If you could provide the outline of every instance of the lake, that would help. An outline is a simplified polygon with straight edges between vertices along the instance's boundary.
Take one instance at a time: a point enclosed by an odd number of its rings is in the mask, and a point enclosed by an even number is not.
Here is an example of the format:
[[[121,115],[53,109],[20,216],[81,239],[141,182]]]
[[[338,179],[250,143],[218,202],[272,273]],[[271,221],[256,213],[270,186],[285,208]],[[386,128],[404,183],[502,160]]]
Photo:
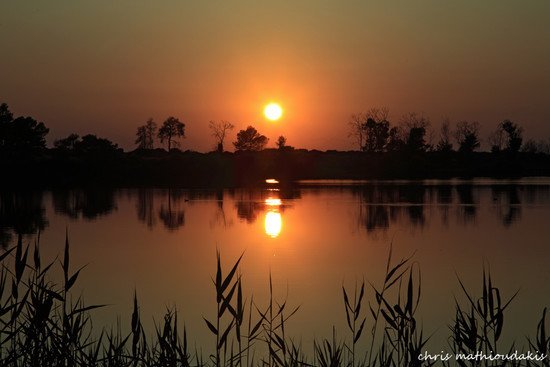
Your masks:
[[[144,188],[130,189],[98,189],[2,191],[0,198],[0,239],[5,249],[16,243],[17,233],[24,234],[24,242],[33,244],[39,231],[42,257],[52,260],[63,253],[66,230],[70,241],[72,270],[86,265],[79,278],[76,292],[89,304],[109,304],[104,308],[93,312],[95,327],[114,325],[119,317],[123,328],[129,328],[133,294],[137,290],[143,320],[148,332],[153,333],[153,320],[159,320],[166,308],[177,306],[180,320],[184,320],[190,339],[198,345],[208,345],[213,339],[202,318],[213,319],[216,311],[214,280],[216,269],[216,251],[220,252],[224,273],[244,253],[239,273],[242,277],[244,296],[265,308],[269,297],[269,278],[271,273],[275,300],[287,300],[288,308],[300,306],[298,312],[288,320],[288,333],[308,347],[314,337],[330,337],[334,325],[342,338],[348,338],[342,291],[342,284],[353,293],[354,283],[365,280],[377,286],[383,283],[390,245],[393,249],[393,263],[410,255],[415,272],[421,271],[421,297],[417,317],[427,335],[434,334],[427,346],[437,352],[445,346],[455,312],[454,299],[467,302],[457,278],[474,294],[480,297],[483,266],[490,269],[494,285],[499,287],[504,300],[519,292],[505,313],[503,345],[514,340],[523,345],[526,335],[534,336],[543,308],[549,305],[550,280],[550,179],[533,178],[517,180],[473,180],[360,182],[356,181],[316,181],[285,185],[272,182],[253,189],[196,190]],[[368,285],[366,298],[373,300],[372,289]]]

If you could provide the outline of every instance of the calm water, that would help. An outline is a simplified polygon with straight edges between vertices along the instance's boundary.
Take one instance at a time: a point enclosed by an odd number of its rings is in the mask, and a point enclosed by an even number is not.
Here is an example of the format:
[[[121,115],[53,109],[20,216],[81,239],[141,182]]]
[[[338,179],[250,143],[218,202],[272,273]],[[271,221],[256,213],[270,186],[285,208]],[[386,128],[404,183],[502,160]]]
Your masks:
[[[531,179],[518,181],[445,181],[372,183],[340,182],[305,183],[291,188],[271,184],[257,189],[202,191],[156,189],[82,190],[2,192],[0,199],[0,238],[4,247],[12,245],[18,233],[27,234],[26,239],[31,242],[40,228],[43,257],[52,259],[62,251],[66,228],[70,237],[73,266],[87,265],[78,284],[87,303],[106,303],[110,306],[95,313],[96,326],[114,323],[120,314],[123,325],[129,326],[133,292],[137,288],[143,319],[150,332],[153,318],[158,320],[165,308],[177,305],[192,338],[202,344],[211,341],[201,316],[214,318],[215,298],[211,280],[215,272],[216,249],[220,250],[226,268],[244,252],[242,271],[246,296],[265,306],[270,272],[273,278],[276,297],[302,308],[290,321],[288,332],[307,345],[313,337],[330,336],[333,324],[345,335],[345,316],[341,294],[342,283],[351,286],[363,277],[376,284],[381,283],[389,247],[393,241],[395,259],[417,252],[414,257],[422,270],[422,296],[419,315],[426,333],[434,333],[433,348],[439,348],[449,334],[447,326],[454,315],[454,296],[464,300],[457,282],[456,273],[475,294],[480,292],[482,263],[489,263],[496,284],[507,298],[520,288],[519,296],[511,305],[505,321],[504,337],[523,342],[525,335],[533,335],[543,307],[550,305],[550,240],[550,179]]]

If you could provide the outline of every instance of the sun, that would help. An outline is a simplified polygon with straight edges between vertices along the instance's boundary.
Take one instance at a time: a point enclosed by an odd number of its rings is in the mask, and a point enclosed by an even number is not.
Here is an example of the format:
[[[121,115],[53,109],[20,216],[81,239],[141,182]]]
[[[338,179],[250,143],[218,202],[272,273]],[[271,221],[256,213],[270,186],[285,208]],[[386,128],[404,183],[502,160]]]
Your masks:
[[[267,119],[272,121],[276,121],[280,119],[283,113],[283,110],[279,104],[275,103],[270,103],[265,106],[264,111],[264,115]]]

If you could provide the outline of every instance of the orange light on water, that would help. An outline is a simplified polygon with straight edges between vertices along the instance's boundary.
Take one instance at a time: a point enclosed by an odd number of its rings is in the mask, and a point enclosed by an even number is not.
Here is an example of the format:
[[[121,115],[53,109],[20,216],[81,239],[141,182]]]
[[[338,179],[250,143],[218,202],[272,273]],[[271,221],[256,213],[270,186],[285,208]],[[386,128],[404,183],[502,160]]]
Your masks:
[[[264,224],[265,231],[268,236],[272,238],[276,238],[280,235],[282,228],[282,218],[280,213],[273,211],[268,211],[266,214]]]
[[[281,199],[277,198],[268,198],[265,200],[265,204],[268,206],[278,206],[282,205]]]

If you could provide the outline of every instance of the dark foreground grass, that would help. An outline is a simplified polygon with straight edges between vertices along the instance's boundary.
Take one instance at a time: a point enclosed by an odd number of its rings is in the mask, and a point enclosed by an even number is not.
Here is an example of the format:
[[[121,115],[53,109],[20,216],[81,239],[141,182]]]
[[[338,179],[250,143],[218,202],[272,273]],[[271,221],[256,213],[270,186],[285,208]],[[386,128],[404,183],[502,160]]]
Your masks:
[[[290,308],[286,302],[274,299],[271,278],[269,284],[270,297],[268,305],[263,308],[243,295],[242,276],[239,269],[242,254],[227,273],[223,271],[218,253],[213,295],[216,305],[216,315],[204,315],[205,326],[212,333],[212,345],[203,347],[214,352],[206,356],[198,347],[190,348],[186,328],[182,327],[176,311],[167,311],[152,333],[145,331],[142,324],[137,295],[133,298],[133,313],[127,317],[132,329],[126,334],[118,324],[107,330],[94,330],[91,316],[94,310],[104,305],[85,305],[81,299],[72,295],[72,291],[82,269],[73,270],[70,264],[70,250],[67,238],[62,260],[42,264],[38,239],[33,246],[24,246],[20,236],[16,245],[0,256],[0,366],[216,366],[239,367],[266,366],[289,367],[308,366],[331,367],[410,366],[549,366],[548,356],[541,361],[513,359],[478,360],[422,360],[418,357],[425,352],[429,337],[425,335],[416,315],[421,296],[421,273],[418,265],[409,258],[393,261],[390,248],[383,283],[378,285],[363,280],[350,288],[342,287],[343,305],[347,327],[340,335],[334,327],[331,337],[314,340],[312,351],[305,349],[286,333],[286,325],[299,308]],[[505,300],[491,280],[490,270],[483,268],[481,295],[473,295],[458,279],[463,291],[462,301],[456,300],[455,316],[449,326],[448,345],[453,354],[472,355],[481,352],[490,355],[532,351],[542,355],[550,353],[550,338],[547,334],[546,307],[543,312],[539,323],[533,327],[535,336],[518,345],[502,347],[500,339],[504,325],[504,313],[515,295]],[[52,267],[60,266],[64,275],[61,284],[53,283],[49,277]]]

